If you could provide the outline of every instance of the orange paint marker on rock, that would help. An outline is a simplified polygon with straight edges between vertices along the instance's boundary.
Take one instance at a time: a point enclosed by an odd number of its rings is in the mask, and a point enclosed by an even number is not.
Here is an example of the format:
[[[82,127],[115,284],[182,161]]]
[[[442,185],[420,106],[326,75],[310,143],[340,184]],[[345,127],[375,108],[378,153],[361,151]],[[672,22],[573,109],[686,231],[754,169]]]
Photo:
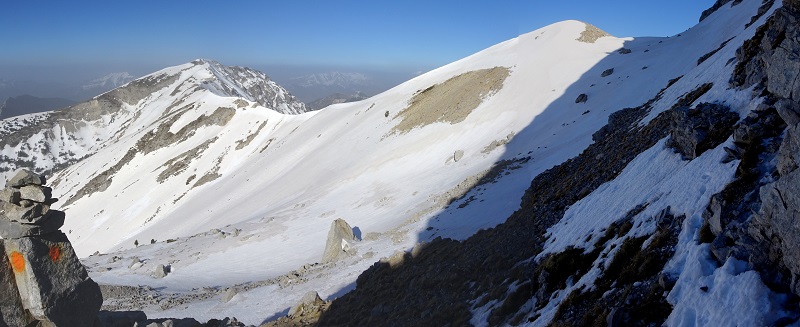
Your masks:
[[[11,262],[13,269],[16,273],[20,273],[21,272],[25,269],[25,265],[26,265],[24,256],[19,252],[15,251],[13,251],[10,256]]]
[[[50,257],[54,262],[58,260],[61,256],[61,249],[56,245],[50,247],[49,254]]]

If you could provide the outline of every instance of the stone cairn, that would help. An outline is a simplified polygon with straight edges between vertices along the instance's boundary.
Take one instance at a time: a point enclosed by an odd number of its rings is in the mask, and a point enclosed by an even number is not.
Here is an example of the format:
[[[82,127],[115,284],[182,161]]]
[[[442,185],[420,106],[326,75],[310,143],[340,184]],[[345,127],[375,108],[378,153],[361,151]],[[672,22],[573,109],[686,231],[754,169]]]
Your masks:
[[[57,201],[51,197],[51,188],[43,186],[46,179],[27,170],[20,170],[6,184],[6,188],[0,191],[0,263],[0,327],[9,326],[97,326],[97,315],[103,301],[99,286],[89,278],[87,272],[76,255],[66,235],[59,230],[65,219],[64,211],[50,210],[50,205]]]

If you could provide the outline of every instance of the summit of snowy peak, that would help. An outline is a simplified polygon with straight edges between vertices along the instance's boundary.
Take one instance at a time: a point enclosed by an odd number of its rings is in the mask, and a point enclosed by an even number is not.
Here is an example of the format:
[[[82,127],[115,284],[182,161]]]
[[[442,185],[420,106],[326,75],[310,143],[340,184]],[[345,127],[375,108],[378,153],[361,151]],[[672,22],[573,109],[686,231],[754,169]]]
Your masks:
[[[565,20],[563,21],[559,21],[523,35],[527,35],[537,39],[543,35],[555,33],[564,37],[586,43],[594,43],[599,39],[605,37],[613,37],[612,35],[596,26],[589,23],[577,20]]]
[[[227,97],[240,97],[285,114],[299,114],[308,111],[304,103],[298,100],[285,89],[272,80],[264,73],[250,68],[238,66],[225,66],[216,61],[207,59],[197,59],[191,62],[195,67],[201,67],[210,73],[210,77],[200,82],[200,86],[220,96]]]

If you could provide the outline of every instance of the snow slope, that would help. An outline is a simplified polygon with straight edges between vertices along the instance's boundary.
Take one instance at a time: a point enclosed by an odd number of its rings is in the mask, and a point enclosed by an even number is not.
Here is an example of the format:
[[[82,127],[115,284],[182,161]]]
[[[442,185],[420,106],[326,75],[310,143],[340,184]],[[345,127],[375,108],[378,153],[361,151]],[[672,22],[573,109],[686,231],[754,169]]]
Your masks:
[[[115,304],[116,308],[145,310],[150,317],[189,316],[202,319],[232,315],[252,325],[283,315],[305,292],[313,290],[330,300],[353,288],[358,275],[376,261],[440,236],[461,239],[503,222],[516,208],[534,176],[581,153],[592,141],[592,134],[605,125],[611,112],[645,103],[677,77],[685,76],[666,90],[651,112],[650,120],[700,84],[714,81],[714,87],[700,99],[723,99],[743,116],[758,105],[748,92],[727,89],[732,54],[760,23],[742,28],[761,3],[747,0],[734,7],[725,6],[693,28],[672,38],[632,38],[602,37],[591,43],[577,41],[590,25],[576,21],[560,22],[507,41],[413,79],[365,101],[333,105],[319,111],[295,115],[290,100],[277,105],[251,88],[255,75],[228,71],[207,60],[170,68],[148,76],[172,76],[165,84],[124,109],[127,114],[85,130],[84,142],[75,155],[89,157],[53,175],[54,191],[69,219],[63,228],[96,281],[106,284],[149,287],[154,299]],[[712,275],[723,283],[744,281],[754,291],[739,296],[761,296],[769,304],[770,293],[735,262],[698,273],[692,261],[703,260],[702,250],[692,244],[693,223],[712,195],[730,181],[736,162],[720,165],[721,147],[688,164],[660,143],[633,161],[619,177],[570,207],[561,222],[552,227],[545,252],[558,252],[571,245],[593,244],[603,228],[642,202],[657,202],[649,211],[671,206],[676,214],[688,215],[680,250],[672,265],[681,285],[692,285]],[[409,130],[399,129],[406,109],[457,79],[481,91],[477,106],[457,119],[418,124]],[[360,235],[356,256],[337,263],[319,264],[330,222],[343,217]],[[688,302],[694,295],[686,286],[668,297],[678,309],[668,323],[681,326],[690,316],[682,305],[705,309],[696,313],[699,321],[719,321],[718,311],[736,310],[747,301],[714,308],[715,298]],[[499,89],[486,90],[471,72],[490,70],[508,72]],[[562,291],[542,311],[533,325],[546,324],[569,290]],[[643,212],[634,233],[646,235],[653,230],[652,212]],[[475,309],[473,322],[482,325],[491,306]],[[159,264],[170,266],[171,274],[159,279],[152,274]],[[589,286],[598,275],[590,273],[570,287]],[[728,41],[727,45],[698,65],[698,59]],[[583,93],[589,98],[584,104],[574,100]],[[605,210],[604,220],[596,220],[596,212]],[[6,146],[4,154],[19,150]],[[490,183],[478,181],[489,174]],[[289,96],[277,91],[275,98]]]
[[[604,125],[611,108],[639,105],[673,78],[674,68],[653,68],[652,72],[663,71],[671,74],[603,79],[613,83],[601,84],[598,72],[596,87],[581,77],[603,58],[617,56],[619,64],[633,59],[645,64],[659,59],[615,53],[628,39],[608,37],[589,43],[575,41],[588,26],[580,21],[565,21],[513,39],[419,77],[365,101],[331,106],[321,111],[290,117],[259,106],[236,107],[233,99],[204,93],[185,102],[199,104],[164,127],[174,132],[221,107],[235,107],[235,113],[228,123],[201,127],[185,140],[144,154],[138,154],[116,171],[108,188],[82,197],[61,208],[70,218],[64,228],[80,255],[121,251],[126,259],[134,255],[147,259],[149,267],[132,270],[122,267],[105,271],[106,256],[86,259],[98,267],[93,276],[99,282],[160,287],[179,292],[206,286],[227,286],[246,282],[272,279],[320,260],[331,220],[341,217],[371,239],[358,244],[360,260],[347,268],[337,268],[325,273],[341,276],[298,285],[278,303],[255,299],[258,310],[232,305],[225,307],[242,320],[243,313],[267,317],[284,310],[304,293],[297,288],[313,288],[327,298],[350,286],[359,272],[369,266],[374,260],[414,246],[429,224],[434,227],[428,237],[465,238],[479,229],[494,226],[519,206],[518,200],[532,176],[578,153],[591,142],[591,132]],[[402,118],[396,116],[416,93],[466,72],[504,66],[511,72],[496,93],[483,95],[483,101],[458,124],[438,122],[404,132],[392,131]],[[151,122],[131,136],[54,176],[59,182],[55,192],[63,199],[71,199],[93,177],[119,162],[145,133],[159,125]],[[516,161],[519,167],[486,187],[484,202],[474,201],[450,220],[427,221],[444,207],[449,196],[470,189],[465,187],[500,160]],[[596,104],[614,100],[615,106],[607,109],[578,103],[561,103],[558,111],[543,112],[557,99],[578,97],[574,83],[580,79]],[[201,155],[183,161],[186,166],[180,173],[159,183],[164,163],[213,139]],[[149,277],[155,265],[172,261],[174,272],[162,280]],[[240,230],[237,242],[208,232],[215,227],[229,233]],[[197,187],[195,181],[210,173],[218,178]],[[157,244],[134,248],[134,242],[147,243],[153,238]],[[237,141],[253,138],[246,146],[236,150]],[[659,41],[654,39],[635,44],[643,48]],[[623,90],[627,97],[612,95],[610,89]],[[495,219],[480,218],[484,212],[492,212]],[[201,254],[192,256],[190,248],[202,248]],[[455,152],[462,151],[464,156],[454,161]],[[157,122],[160,112],[147,120]],[[175,250],[183,243],[187,251]],[[159,243],[169,239],[178,240],[167,244]],[[653,84],[644,91],[640,86]]]

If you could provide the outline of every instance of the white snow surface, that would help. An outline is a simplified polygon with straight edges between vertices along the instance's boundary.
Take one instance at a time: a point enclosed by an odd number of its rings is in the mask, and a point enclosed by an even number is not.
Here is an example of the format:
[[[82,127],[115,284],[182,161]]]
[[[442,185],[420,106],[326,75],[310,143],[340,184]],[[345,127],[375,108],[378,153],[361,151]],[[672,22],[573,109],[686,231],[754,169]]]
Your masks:
[[[726,62],[759,24],[743,29],[761,2],[750,0],[733,7],[725,6],[692,29],[672,38],[601,38],[592,44],[575,41],[587,25],[577,21],[560,22],[512,39],[418,77],[365,101],[334,105],[315,112],[287,116],[248,99],[219,92],[225,88],[201,83],[216,71],[188,64],[165,69],[149,76],[180,74],[175,83],[154,93],[110,121],[125,121],[125,127],[110,128],[102,146],[84,152],[92,156],[56,174],[55,196],[67,200],[90,180],[119,162],[143,136],[179,115],[167,128],[172,134],[223,107],[236,111],[230,121],[204,125],[177,142],[133,155],[114,175],[108,186],[59,209],[67,212],[64,230],[98,283],[153,287],[166,294],[183,296],[211,288],[220,290],[248,283],[263,282],[222,303],[220,294],[165,308],[153,303],[142,308],[150,317],[194,317],[198,320],[234,316],[251,325],[281,316],[309,290],[318,291],[323,298],[332,299],[353,288],[358,275],[378,260],[437,236],[465,239],[480,229],[502,223],[516,208],[534,176],[581,153],[592,141],[591,134],[606,124],[609,113],[643,104],[676,77],[685,76],[665,92],[648,119],[700,84],[712,81],[716,86],[705,96],[723,99],[743,116],[758,104],[747,92],[726,89],[732,65]],[[569,208],[561,222],[550,228],[546,252],[558,252],[568,246],[593,245],[603,229],[639,204],[650,204],[637,218],[632,235],[648,235],[654,230],[653,215],[669,206],[676,215],[684,214],[695,223],[711,196],[730,182],[738,162],[720,164],[724,152],[720,146],[689,162],[663,146],[663,140],[631,162],[620,175]],[[671,268],[679,283],[668,298],[676,307],[669,325],[726,324],[721,309],[737,310],[745,305],[761,305],[749,316],[754,322],[772,319],[777,298],[764,287],[755,273],[745,271],[740,263],[729,261],[722,267],[711,266],[707,248],[695,246],[687,224]],[[406,107],[415,93],[469,71],[500,66],[511,70],[500,91],[488,97],[460,123],[432,123],[401,134],[391,132],[401,119],[394,116]],[[334,264],[319,265],[331,220],[343,217],[364,240],[354,243],[358,255]],[[465,197],[446,207],[447,196],[458,184],[482,174],[500,160],[517,160],[517,165],[494,182],[469,189]],[[534,325],[546,325],[560,301],[578,287],[590,286],[600,273],[596,267],[544,307]],[[156,181],[172,160],[195,149],[200,152],[161,182]],[[496,302],[475,310],[472,322],[481,325]],[[697,67],[696,60],[732,37],[727,46]],[[172,272],[160,280],[152,276],[158,264],[170,265]],[[486,146],[513,133],[512,141],[487,153]],[[699,298],[697,293],[700,283],[713,290]],[[299,279],[275,284],[300,269]],[[588,94],[587,103],[574,103],[579,94]],[[738,292],[729,291],[736,282],[746,285]],[[711,309],[723,297],[730,305]],[[607,68],[615,68],[612,76],[599,76]],[[465,152],[459,161],[452,160],[456,150]],[[633,50],[629,55],[616,52],[623,47]],[[203,176],[209,176],[207,184],[195,185]]]

